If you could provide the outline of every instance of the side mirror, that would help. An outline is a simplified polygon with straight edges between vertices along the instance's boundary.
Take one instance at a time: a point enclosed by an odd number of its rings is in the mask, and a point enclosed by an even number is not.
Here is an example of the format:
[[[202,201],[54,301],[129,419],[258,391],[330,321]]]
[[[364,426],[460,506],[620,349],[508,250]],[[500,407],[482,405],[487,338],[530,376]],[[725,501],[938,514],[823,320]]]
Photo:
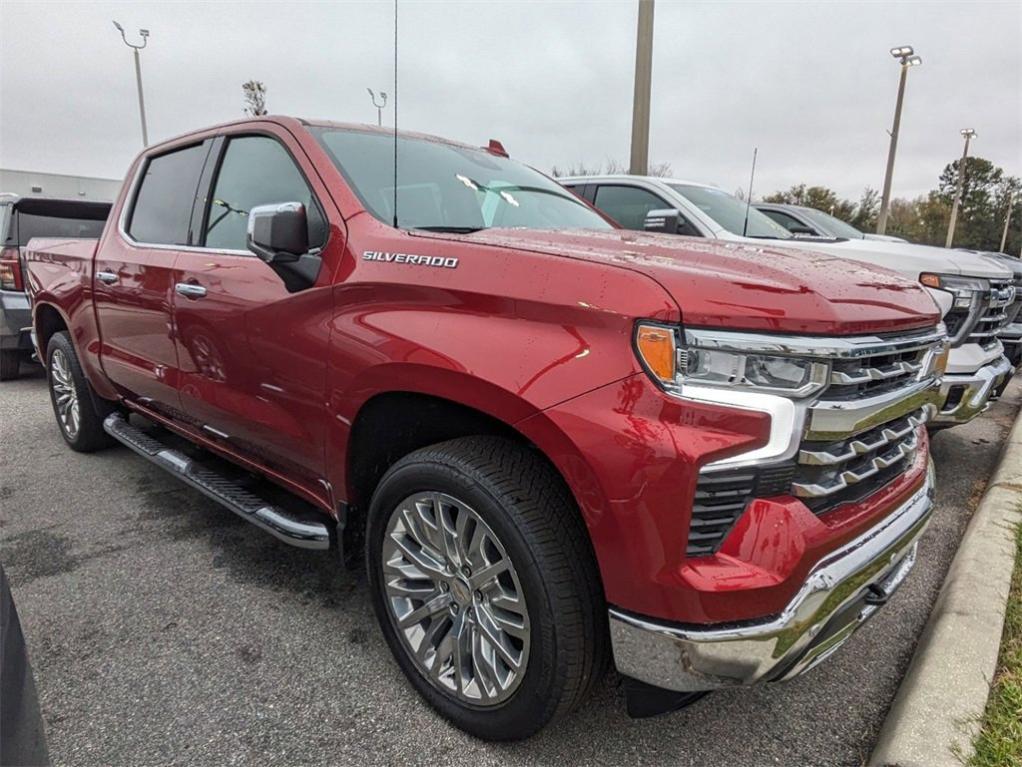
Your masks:
[[[644,231],[677,234],[681,227],[682,218],[680,212],[676,209],[661,209],[657,210],[651,210],[647,212],[644,222]]]
[[[307,216],[304,205],[298,201],[252,207],[249,213],[246,243],[248,249],[268,264],[280,264],[297,262],[309,249]]]

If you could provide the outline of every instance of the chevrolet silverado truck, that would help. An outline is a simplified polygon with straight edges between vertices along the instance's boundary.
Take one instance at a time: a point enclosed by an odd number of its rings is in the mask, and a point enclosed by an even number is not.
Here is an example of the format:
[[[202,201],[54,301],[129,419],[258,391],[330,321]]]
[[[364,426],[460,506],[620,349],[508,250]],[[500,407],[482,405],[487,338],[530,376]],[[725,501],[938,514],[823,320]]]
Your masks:
[[[72,450],[92,451],[117,441],[287,544],[312,550],[336,547],[346,562],[363,560],[381,632],[412,687],[445,717],[474,736],[500,740],[525,738],[583,701],[611,659],[625,680],[627,709],[635,716],[670,710],[712,689],[792,679],[828,656],[887,601],[912,568],[935,490],[924,423],[934,412],[946,337],[934,302],[917,283],[855,263],[776,250],[623,231],[551,179],[509,158],[498,141],[480,149],[424,135],[274,116],[214,127],[149,147],[136,159],[99,241],[33,240],[26,255],[36,343],[45,363],[59,432]]]
[[[778,246],[806,251],[812,258],[821,252],[890,269],[925,286],[943,312],[951,347],[939,410],[931,424],[934,429],[966,423],[985,411],[1004,389],[1014,370],[997,335],[1010,319],[1006,311],[1016,298],[1012,271],[981,255],[901,242],[878,241],[848,234],[818,237],[807,236],[822,231],[820,227],[798,226],[798,237],[768,215],[716,187],[691,181],[638,176],[607,175],[558,179],[564,185],[627,228],[754,244],[773,239]]]

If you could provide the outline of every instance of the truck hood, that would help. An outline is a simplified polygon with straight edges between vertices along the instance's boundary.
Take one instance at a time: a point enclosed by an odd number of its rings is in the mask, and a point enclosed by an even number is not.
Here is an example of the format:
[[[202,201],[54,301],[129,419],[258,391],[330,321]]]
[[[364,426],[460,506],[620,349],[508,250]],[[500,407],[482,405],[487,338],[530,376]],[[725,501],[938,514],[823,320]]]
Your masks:
[[[598,262],[643,273],[659,283],[675,299],[685,323],[694,326],[809,334],[852,335],[933,326],[941,316],[934,302],[915,280],[908,281],[889,271],[820,254],[795,253],[760,243],[753,245],[713,240],[619,230],[601,231],[566,231],[490,229],[468,235],[420,234],[471,244],[495,246]]]
[[[844,240],[832,242],[823,242],[816,240],[810,242],[793,239],[774,242],[776,246],[809,250],[878,265],[897,271],[910,279],[917,280],[920,273],[928,272],[979,277],[990,279],[1010,279],[1012,275],[1008,269],[978,254],[937,247],[908,243],[873,240]]]

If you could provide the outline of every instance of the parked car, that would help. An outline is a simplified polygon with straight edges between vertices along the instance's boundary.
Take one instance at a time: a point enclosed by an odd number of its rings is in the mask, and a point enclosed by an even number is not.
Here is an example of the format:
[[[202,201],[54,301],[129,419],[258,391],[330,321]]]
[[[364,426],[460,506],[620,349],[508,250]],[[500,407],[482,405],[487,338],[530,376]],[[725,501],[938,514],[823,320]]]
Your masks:
[[[807,259],[823,253],[885,267],[924,284],[944,313],[952,348],[942,386],[942,405],[932,425],[940,427],[966,423],[984,411],[1003,389],[1013,370],[996,335],[1008,320],[1004,311],[1015,299],[1011,271],[980,256],[907,243],[806,236],[796,237],[786,228],[754,207],[715,187],[683,180],[611,175],[558,179],[564,184],[626,227],[635,230],[658,231],[760,245],[772,240],[777,245],[809,252]]]
[[[413,687],[444,716],[472,735],[499,741],[526,737],[583,701],[611,658],[625,678],[629,710],[638,716],[684,704],[708,689],[791,679],[827,657],[888,600],[912,567],[935,487],[924,424],[937,405],[934,383],[946,351],[938,310],[919,284],[864,265],[772,249],[623,232],[549,178],[509,158],[496,141],[484,150],[428,136],[285,118],[262,118],[210,128],[150,147],[136,159],[99,241],[34,240],[26,253],[36,345],[44,357],[59,431],[72,450],[93,451],[116,440],[288,544],[313,550],[337,546],[346,560],[365,558],[372,602],[386,641]]]
[[[32,237],[77,237],[94,238],[99,236],[110,210],[110,204],[48,198],[23,198],[16,195],[2,194],[0,198],[0,381],[12,380],[19,375],[21,364],[33,353],[30,335],[31,315],[24,287],[20,259],[20,250]]]
[[[873,239],[884,242],[908,242],[903,238],[894,236],[865,233],[848,223],[828,213],[809,207],[790,204],[760,202],[753,204],[755,208],[784,227],[795,236],[807,236],[829,238],[860,239]]]

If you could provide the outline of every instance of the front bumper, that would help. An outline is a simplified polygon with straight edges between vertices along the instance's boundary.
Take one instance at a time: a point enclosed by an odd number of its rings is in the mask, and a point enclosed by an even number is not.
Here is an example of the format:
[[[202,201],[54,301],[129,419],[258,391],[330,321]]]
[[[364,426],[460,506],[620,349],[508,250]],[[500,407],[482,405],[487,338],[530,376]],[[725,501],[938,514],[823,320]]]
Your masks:
[[[918,540],[931,516],[934,484],[932,463],[923,486],[881,523],[829,555],[815,567],[796,596],[779,615],[760,622],[744,622],[707,628],[664,623],[611,608],[609,618],[615,664],[621,674],[660,688],[683,692],[790,679],[804,672],[831,654],[861,626],[903,582],[915,561]]]
[[[29,329],[32,324],[31,311],[28,298],[24,292],[16,291],[0,290],[0,349],[13,349],[30,350],[32,347]]]
[[[971,374],[946,374],[942,380],[940,392],[940,409],[931,422],[937,426],[948,426],[967,423],[986,410],[991,399],[1002,390],[1004,385],[1014,372],[1014,368],[1008,359],[1002,356],[992,363]]]

